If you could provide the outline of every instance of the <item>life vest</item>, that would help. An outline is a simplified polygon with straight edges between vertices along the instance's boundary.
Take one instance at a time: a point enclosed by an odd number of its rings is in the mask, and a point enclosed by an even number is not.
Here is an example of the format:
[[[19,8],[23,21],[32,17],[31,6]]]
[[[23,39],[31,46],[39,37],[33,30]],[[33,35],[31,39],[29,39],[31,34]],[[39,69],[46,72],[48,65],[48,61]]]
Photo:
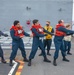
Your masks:
[[[50,32],[52,32],[52,27],[50,26],[46,26],[44,27],[45,29],[46,30]],[[46,39],[52,39],[52,35],[48,34],[46,37]],[[46,33],[45,32],[45,34],[46,34]]]
[[[57,24],[56,27],[55,35],[58,36],[63,36],[67,35],[63,32],[58,30],[58,28],[62,26],[63,27],[65,28],[66,27],[60,24]]]
[[[38,25],[32,25],[31,29],[31,31],[33,27],[34,28],[36,29],[38,33],[43,34],[44,34],[44,31],[40,24]],[[34,31],[33,33],[32,31],[33,35],[34,37],[35,35]]]
[[[16,36],[20,36],[18,37],[23,36],[24,36],[24,31],[22,27],[23,26],[17,27],[13,25],[10,30],[14,29],[13,30],[15,31],[14,35]]]

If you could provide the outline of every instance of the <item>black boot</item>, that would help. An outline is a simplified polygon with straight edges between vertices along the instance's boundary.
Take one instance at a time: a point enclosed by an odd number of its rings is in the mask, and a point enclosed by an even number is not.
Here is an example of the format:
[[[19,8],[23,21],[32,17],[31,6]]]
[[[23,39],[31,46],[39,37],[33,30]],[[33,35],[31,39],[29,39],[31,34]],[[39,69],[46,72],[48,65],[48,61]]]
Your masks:
[[[44,62],[48,62],[51,63],[51,62],[45,55],[44,60]]]
[[[6,62],[4,58],[3,56],[1,59],[2,64],[3,63],[7,63]]]
[[[29,59],[28,66],[31,66],[31,59]]]
[[[57,66],[56,59],[54,57],[53,64],[55,66]]]
[[[9,65],[9,66],[13,66],[12,60],[10,60]]]
[[[1,60],[2,63],[8,63],[4,60]]]
[[[47,55],[51,56],[50,52],[49,51],[48,49],[47,51]]]
[[[28,62],[29,61],[25,56],[23,61],[25,62]]]
[[[47,55],[51,56],[52,55],[48,52],[47,51]]]
[[[72,53],[68,52],[67,53],[68,55],[72,55]]]
[[[63,60],[64,61],[69,62],[69,61],[64,55]]]
[[[42,53],[40,53],[39,56],[42,56]]]

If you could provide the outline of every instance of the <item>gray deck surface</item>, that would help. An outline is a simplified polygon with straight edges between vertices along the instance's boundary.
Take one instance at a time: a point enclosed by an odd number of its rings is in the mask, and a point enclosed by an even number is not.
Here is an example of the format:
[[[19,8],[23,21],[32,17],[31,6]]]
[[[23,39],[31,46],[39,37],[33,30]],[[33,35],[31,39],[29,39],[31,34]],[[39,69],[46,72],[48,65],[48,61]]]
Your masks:
[[[24,67],[22,71],[21,75],[74,75],[74,37],[72,40],[72,47],[71,51],[72,55],[67,55],[67,58],[70,59],[70,62],[66,62],[62,61],[62,57],[60,53],[59,56],[59,58],[57,60],[57,64],[59,65],[55,66],[57,67],[53,66],[52,62],[51,63],[49,63],[43,62],[43,57],[42,56],[38,56],[40,52],[40,50],[38,50],[36,55],[34,59],[32,61],[32,66],[30,67],[27,66],[28,63],[25,62]],[[6,74],[10,71],[11,67],[10,68],[9,64],[4,64],[0,63],[0,75],[8,75]],[[6,60],[8,60],[11,52],[13,50],[4,50],[4,55]],[[21,51],[20,53],[19,49],[16,57],[16,59],[21,60],[23,59],[21,55]],[[48,56],[48,60],[49,59],[52,61],[53,61],[53,58],[54,50],[52,50],[49,52],[53,55],[52,56]],[[29,56],[30,50],[26,50],[27,58]]]
[[[70,61],[71,62],[66,62],[62,61],[62,58],[61,54],[59,54],[59,58],[57,60],[57,66],[53,66],[52,61],[53,63],[53,58],[54,50],[51,50],[51,52],[52,56],[48,56],[48,57],[52,62],[51,63],[47,63],[43,62],[43,57],[39,57],[38,55],[40,52],[39,50],[36,55],[36,56],[32,61],[32,66],[30,67],[27,66],[27,63],[25,63],[23,70],[21,75],[74,75],[74,37],[72,40],[72,46],[71,51],[72,55],[67,55],[67,57]]]
[[[7,75],[12,67],[9,66],[9,64],[4,64],[0,63],[0,75]]]

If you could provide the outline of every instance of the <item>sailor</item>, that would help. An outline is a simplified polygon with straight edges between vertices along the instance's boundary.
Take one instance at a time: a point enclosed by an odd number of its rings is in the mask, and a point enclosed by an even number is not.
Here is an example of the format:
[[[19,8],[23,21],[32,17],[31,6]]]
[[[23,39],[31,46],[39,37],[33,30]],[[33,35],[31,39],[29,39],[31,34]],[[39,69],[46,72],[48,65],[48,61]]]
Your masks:
[[[13,65],[12,61],[15,59],[18,49],[19,48],[21,52],[22,56],[23,57],[25,62],[28,62],[28,59],[26,58],[26,54],[23,41],[22,38],[25,36],[23,35],[28,36],[33,36],[25,32],[20,24],[20,23],[17,19],[16,21],[15,19],[14,24],[11,28],[10,30],[10,34],[12,39],[12,51],[10,57],[10,64],[8,65],[12,66]]]
[[[51,46],[52,42],[52,35],[48,34],[47,37],[46,35],[44,41],[43,39],[44,44],[44,48],[48,47],[47,48],[47,55],[51,56],[50,51]],[[44,30],[45,29],[50,32],[53,33],[54,33],[54,30],[52,26],[50,26],[50,21],[46,21],[46,25],[44,26]],[[42,56],[42,52],[38,55],[41,56]],[[45,34],[47,34],[46,32]]]
[[[63,20],[59,20],[57,25],[56,26],[55,35],[54,39],[55,49],[54,56],[53,65],[56,66],[57,66],[56,59],[57,59],[59,55],[59,51],[60,49],[62,54],[63,60],[64,61],[69,62],[69,61],[66,57],[65,46],[64,48],[63,40],[64,36],[69,35],[70,35],[74,34],[74,31],[69,30],[65,28],[64,23],[64,21]]]
[[[1,48],[1,44],[0,46],[0,53],[1,61],[2,63],[6,63],[5,59],[4,58],[3,49]],[[1,35],[7,37],[9,35],[2,33],[4,32],[0,31],[0,37]]]
[[[34,18],[33,23],[31,30],[33,34],[33,41],[32,48],[29,58],[28,66],[31,66],[31,62],[33,58],[34,58],[36,53],[38,49],[38,46],[42,51],[42,53],[44,58],[44,62],[49,62],[50,63],[52,61],[48,60],[48,57],[47,59],[46,55],[43,42],[42,41],[43,37],[47,35],[48,34],[44,34],[44,32],[46,32],[52,35],[53,34],[49,32],[43,28],[42,27],[39,23],[37,19],[35,19]]]

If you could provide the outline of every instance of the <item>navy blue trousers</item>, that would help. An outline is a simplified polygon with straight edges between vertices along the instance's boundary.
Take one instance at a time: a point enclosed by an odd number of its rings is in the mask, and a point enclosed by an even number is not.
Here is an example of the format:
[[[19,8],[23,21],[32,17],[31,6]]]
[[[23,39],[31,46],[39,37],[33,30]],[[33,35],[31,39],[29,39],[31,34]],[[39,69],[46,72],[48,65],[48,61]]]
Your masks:
[[[10,56],[10,60],[14,60],[16,56],[18,49],[19,48],[21,52],[23,58],[26,57],[26,54],[23,41],[22,40],[19,42],[13,42],[12,45],[12,51]]]
[[[1,47],[1,44],[0,46],[0,57],[3,57],[3,51]]]
[[[70,52],[71,48],[71,41],[65,41],[64,39],[65,50],[68,52]]]
[[[61,50],[61,53],[64,58],[66,55],[65,50],[64,43],[62,39],[64,38],[60,37],[56,37],[55,35],[54,40],[55,49],[54,58],[57,59],[59,55],[59,50]]]
[[[51,47],[52,41],[52,39],[45,39],[44,42],[44,48],[47,47],[47,51],[48,53]]]
[[[49,52],[51,47],[52,41],[52,39],[45,39],[43,40],[44,46],[44,47],[47,51],[48,54]],[[46,48],[47,46],[47,50]],[[42,53],[42,52],[41,51],[41,53]]]
[[[32,49],[30,54],[29,59],[33,59],[34,58],[36,53],[38,49],[38,46],[42,51],[43,57],[46,57],[46,55],[43,42],[41,42],[43,41],[35,38],[33,40]]]

